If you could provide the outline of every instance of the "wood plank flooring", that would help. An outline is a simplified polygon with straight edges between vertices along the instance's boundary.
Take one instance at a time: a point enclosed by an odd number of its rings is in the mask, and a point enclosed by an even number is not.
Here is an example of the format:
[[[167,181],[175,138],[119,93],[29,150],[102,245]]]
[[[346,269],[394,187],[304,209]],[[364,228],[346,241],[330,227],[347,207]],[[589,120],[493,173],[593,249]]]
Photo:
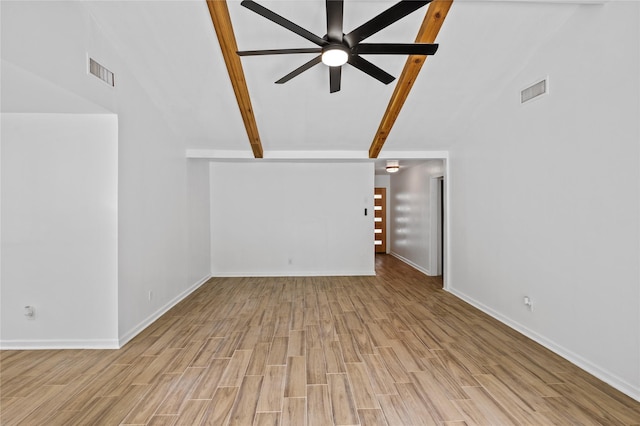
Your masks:
[[[640,425],[640,404],[514,331],[441,290],[438,279],[427,277],[392,257],[380,254],[376,259],[377,277],[214,278],[119,350],[2,351],[0,367],[1,392],[0,421],[2,425],[426,425]]]

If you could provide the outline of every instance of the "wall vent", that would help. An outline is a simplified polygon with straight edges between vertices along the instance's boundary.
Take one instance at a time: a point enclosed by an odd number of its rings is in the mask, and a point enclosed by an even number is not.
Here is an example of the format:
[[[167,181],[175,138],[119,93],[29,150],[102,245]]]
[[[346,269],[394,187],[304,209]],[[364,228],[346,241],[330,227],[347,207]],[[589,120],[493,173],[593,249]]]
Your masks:
[[[115,86],[114,73],[110,71],[106,68],[91,58],[89,58],[89,72],[93,75],[97,77],[105,82],[111,86]]]
[[[533,99],[540,96],[548,93],[548,79],[545,79],[534,84],[526,88],[521,91],[521,103],[524,103]]]

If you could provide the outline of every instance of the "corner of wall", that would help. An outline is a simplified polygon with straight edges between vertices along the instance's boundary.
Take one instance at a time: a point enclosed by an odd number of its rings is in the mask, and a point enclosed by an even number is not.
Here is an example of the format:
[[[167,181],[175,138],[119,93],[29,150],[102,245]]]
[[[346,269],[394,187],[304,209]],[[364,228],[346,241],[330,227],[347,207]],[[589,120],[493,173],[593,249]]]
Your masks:
[[[636,400],[640,402],[640,387],[635,386],[622,378],[611,372],[598,366],[572,351],[510,318],[454,288],[447,288],[446,291],[477,308],[478,309],[536,342],[579,367],[589,373]]]
[[[122,347],[135,337],[146,328],[179,303],[207,282],[213,275],[206,275],[186,290],[178,295],[139,323],[128,331],[119,337],[118,343],[118,347]]]

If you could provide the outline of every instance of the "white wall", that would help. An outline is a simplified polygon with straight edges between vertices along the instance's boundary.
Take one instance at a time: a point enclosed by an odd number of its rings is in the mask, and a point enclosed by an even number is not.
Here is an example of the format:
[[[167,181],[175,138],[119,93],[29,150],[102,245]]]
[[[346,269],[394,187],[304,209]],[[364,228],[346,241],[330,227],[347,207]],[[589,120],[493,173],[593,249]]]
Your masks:
[[[391,225],[388,233],[391,244],[391,253],[406,262],[428,275],[436,275],[437,267],[433,263],[431,246],[432,246],[433,207],[432,202],[433,195],[431,190],[432,178],[444,175],[444,165],[443,160],[429,160],[424,163],[400,169],[400,171],[391,176],[390,209]]]
[[[87,54],[110,65],[117,56],[82,3],[70,1],[1,1],[0,5],[1,15],[1,47],[0,52],[2,59],[2,112],[35,112],[94,113],[117,112],[116,91],[87,73]]]
[[[135,82],[131,81],[131,86],[124,86],[123,102],[120,107],[119,230],[119,326],[121,338],[125,341],[140,331],[196,287],[201,282],[188,282],[189,277],[195,274],[189,271],[189,236],[198,235],[189,231],[189,219],[188,162],[184,156],[184,146],[178,135],[174,134],[163,121],[157,110]],[[208,277],[207,270],[197,272],[203,280]]]
[[[202,160],[189,160],[187,166],[188,208],[188,267],[189,275],[187,283],[199,283],[209,276],[211,258],[210,253],[210,199],[209,176],[209,162]]]
[[[112,115],[47,114],[5,114],[1,114],[1,192],[2,196],[1,283],[1,346],[5,348],[74,347],[117,347],[117,118]],[[35,306],[35,319],[29,321],[24,315],[24,305]]]
[[[221,276],[354,275],[374,275],[373,228],[373,198],[374,176],[373,163],[262,162],[216,162],[211,165],[211,255],[212,274]],[[368,208],[368,216],[364,215],[364,208]]]
[[[2,2],[2,112],[61,112],[76,114],[109,111],[118,115],[117,153],[118,201],[118,239],[117,304],[111,306],[117,311],[111,325],[116,329],[120,345],[127,341],[207,279],[209,275],[209,222],[207,212],[198,210],[207,206],[208,186],[206,166],[189,161],[184,157],[188,141],[170,125],[154,94],[162,88],[146,68],[138,75],[126,65],[137,58],[120,57],[120,47],[131,41],[117,34],[104,35],[101,27],[87,10],[87,4],[82,2]],[[87,55],[96,58],[116,74],[116,87],[111,87],[87,73]],[[56,289],[61,296],[73,301],[76,292],[73,286]],[[51,336],[67,333],[66,326],[62,324],[46,335]],[[3,283],[1,299],[12,291],[12,287]],[[21,335],[20,329],[11,335]]]
[[[532,337],[635,398],[640,400],[640,206],[640,124],[640,5],[635,2],[612,2],[599,6],[580,7],[513,79],[469,121],[466,133],[450,150],[451,262],[450,290]],[[547,75],[550,79],[550,95],[520,106],[519,90]],[[525,294],[533,299],[533,312],[522,305]],[[592,31],[614,21],[603,31]]]

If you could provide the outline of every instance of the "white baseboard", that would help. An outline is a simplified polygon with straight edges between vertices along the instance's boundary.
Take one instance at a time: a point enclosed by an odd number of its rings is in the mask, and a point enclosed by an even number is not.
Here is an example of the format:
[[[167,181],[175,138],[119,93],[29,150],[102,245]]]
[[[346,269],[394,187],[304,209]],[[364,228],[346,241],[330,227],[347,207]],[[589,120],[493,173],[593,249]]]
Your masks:
[[[625,380],[585,359],[579,355],[567,349],[553,341],[533,331],[519,323],[503,315],[489,307],[463,293],[451,288],[447,289],[447,291],[501,322],[531,339],[601,380],[634,399],[640,402],[640,388],[629,383]]]
[[[45,340],[4,340],[0,341],[0,350],[51,350],[74,349],[120,349],[118,340],[114,339],[91,339],[79,340],[47,339]]]
[[[428,276],[433,276],[428,269],[425,268],[402,256],[392,251],[390,254],[405,263],[409,265]]]
[[[219,278],[230,277],[298,277],[321,276],[375,276],[375,270],[368,270],[366,271],[297,271],[257,272],[255,271],[247,272],[248,271],[240,272],[233,271],[229,272],[215,272],[210,276]]]
[[[0,340],[0,350],[50,350],[73,349],[119,349],[143,330],[174,306],[181,301],[211,278],[211,276],[207,275],[174,298],[118,339],[94,339],[72,340],[55,339],[39,340]]]
[[[146,318],[122,336],[120,336],[119,343],[119,347],[123,346],[146,328],[172,308],[177,304],[196,290],[211,278],[211,275],[206,275],[190,287],[168,302]]]

